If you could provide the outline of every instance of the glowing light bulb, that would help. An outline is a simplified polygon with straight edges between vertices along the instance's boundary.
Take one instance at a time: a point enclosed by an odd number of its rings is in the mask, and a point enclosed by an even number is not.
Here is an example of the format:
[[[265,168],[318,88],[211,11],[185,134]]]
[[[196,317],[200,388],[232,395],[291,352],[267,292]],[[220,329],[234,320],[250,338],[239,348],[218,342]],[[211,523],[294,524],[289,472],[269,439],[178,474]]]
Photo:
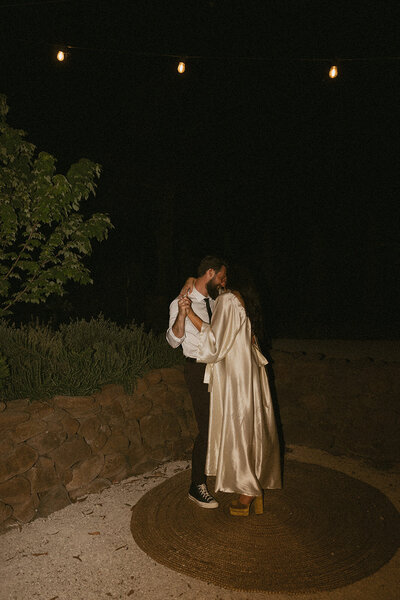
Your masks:
[[[329,77],[332,78],[332,79],[337,77],[338,75],[338,69],[336,65],[332,65],[329,71]]]
[[[57,53],[57,60],[61,62],[65,60],[65,53],[63,51],[59,50]]]
[[[181,61],[178,65],[177,70],[180,74],[183,74],[185,71],[186,67],[185,63]]]

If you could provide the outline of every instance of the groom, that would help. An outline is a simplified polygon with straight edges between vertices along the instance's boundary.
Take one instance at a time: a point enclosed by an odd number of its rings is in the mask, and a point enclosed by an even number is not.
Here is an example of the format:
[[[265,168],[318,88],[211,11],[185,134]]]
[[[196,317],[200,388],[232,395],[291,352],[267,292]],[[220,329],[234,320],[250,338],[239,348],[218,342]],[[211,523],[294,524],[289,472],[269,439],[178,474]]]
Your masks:
[[[167,341],[174,349],[181,345],[185,359],[185,366],[184,370],[186,383],[192,400],[193,408],[199,432],[194,444],[192,455],[192,481],[189,492],[189,499],[196,503],[199,507],[210,509],[218,507],[218,502],[209,494],[206,484],[205,465],[207,452],[210,398],[207,385],[203,381],[206,364],[196,362],[200,333],[186,315],[191,305],[194,312],[206,323],[210,322],[215,299],[218,295],[219,289],[225,282],[227,265],[223,260],[213,256],[206,256],[200,263],[198,270],[198,277],[195,282],[192,292],[185,296],[175,298],[170,305],[169,312],[169,327],[166,334]]]

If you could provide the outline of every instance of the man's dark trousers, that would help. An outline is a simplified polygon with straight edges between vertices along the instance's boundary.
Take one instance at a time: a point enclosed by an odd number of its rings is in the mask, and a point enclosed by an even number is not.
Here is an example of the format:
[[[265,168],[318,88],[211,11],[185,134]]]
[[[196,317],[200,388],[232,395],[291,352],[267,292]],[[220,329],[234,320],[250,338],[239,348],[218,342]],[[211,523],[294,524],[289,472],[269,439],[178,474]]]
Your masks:
[[[199,432],[194,443],[192,455],[192,482],[198,485],[206,482],[205,465],[207,453],[209,418],[210,395],[208,391],[208,384],[203,383],[206,364],[197,363],[192,359],[186,359],[184,372],[186,382],[192,401],[193,408]]]

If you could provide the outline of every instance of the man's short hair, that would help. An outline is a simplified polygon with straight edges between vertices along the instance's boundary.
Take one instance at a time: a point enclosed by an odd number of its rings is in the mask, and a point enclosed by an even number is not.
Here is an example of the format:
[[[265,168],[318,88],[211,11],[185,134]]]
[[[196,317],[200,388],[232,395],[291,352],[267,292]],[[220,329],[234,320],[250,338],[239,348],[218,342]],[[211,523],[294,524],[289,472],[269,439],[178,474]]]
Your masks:
[[[227,269],[227,265],[228,266],[226,261],[217,257],[209,255],[203,258],[200,263],[198,267],[198,273],[197,271],[198,278],[205,274],[207,270],[211,268],[217,273],[218,273],[224,265]]]

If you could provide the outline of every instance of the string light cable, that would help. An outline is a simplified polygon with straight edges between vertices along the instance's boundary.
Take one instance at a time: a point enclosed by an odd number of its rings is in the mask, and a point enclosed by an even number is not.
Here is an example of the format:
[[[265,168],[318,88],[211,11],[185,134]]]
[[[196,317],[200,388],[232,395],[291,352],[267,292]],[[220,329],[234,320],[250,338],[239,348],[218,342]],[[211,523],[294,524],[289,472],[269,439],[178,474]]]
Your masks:
[[[226,54],[216,55],[194,54],[182,54],[155,52],[147,52],[122,50],[115,48],[82,46],[78,45],[71,45],[63,43],[51,43],[43,41],[41,44],[49,46],[53,49],[54,55],[59,62],[67,62],[67,58],[71,53],[80,51],[112,54],[117,55],[122,55],[141,58],[157,58],[174,59],[176,62],[176,69],[179,74],[183,74],[188,68],[189,62],[206,61],[217,61],[265,63],[279,63],[283,64],[296,63],[317,63],[324,64],[327,68],[327,73],[332,80],[340,75],[340,68],[343,63],[356,63],[391,62],[400,61],[400,56],[343,57],[286,57],[231,55]],[[26,3],[33,5],[43,3],[68,3],[72,0],[40,0],[40,2],[34,3]],[[17,40],[28,45],[28,40]],[[32,46],[39,43],[31,41]],[[7,5],[0,5],[1,8]]]
[[[231,55],[196,55],[149,52],[135,52],[111,49],[69,45],[65,46],[53,44],[53,46],[60,55],[60,61],[64,61],[68,52],[74,50],[81,51],[103,52],[127,55],[135,57],[162,58],[172,59],[176,60],[176,69],[179,74],[185,73],[189,61],[223,61],[279,63],[319,63],[324,64],[328,67],[327,71],[329,78],[334,79],[338,77],[340,73],[340,67],[343,63],[400,61],[400,56],[357,57],[345,57],[332,59],[328,57],[278,57]]]

